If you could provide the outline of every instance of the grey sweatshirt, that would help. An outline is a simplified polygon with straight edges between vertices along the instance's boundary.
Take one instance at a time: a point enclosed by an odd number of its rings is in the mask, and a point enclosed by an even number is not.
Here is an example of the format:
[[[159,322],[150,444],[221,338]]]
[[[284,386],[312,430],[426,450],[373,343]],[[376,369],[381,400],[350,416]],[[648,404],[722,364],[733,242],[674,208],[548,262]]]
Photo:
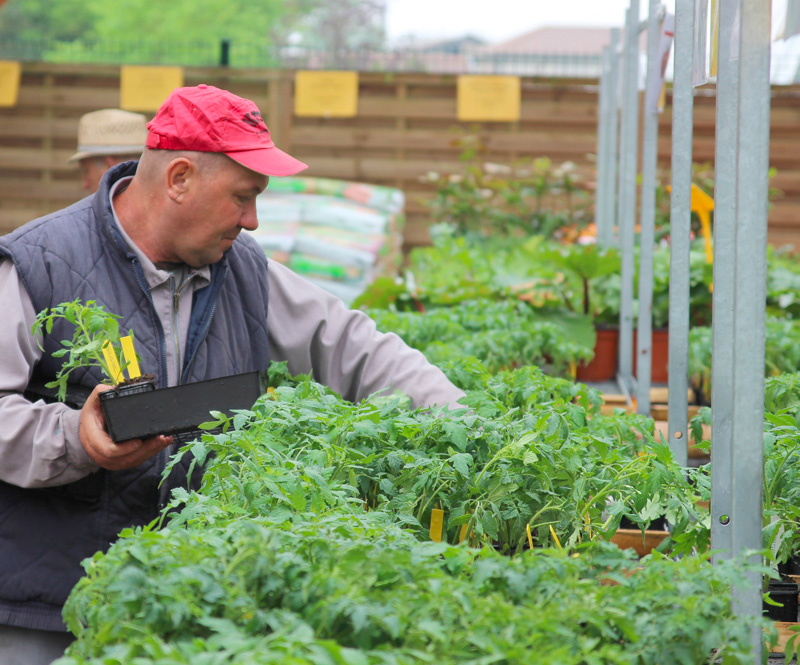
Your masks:
[[[373,321],[361,312],[348,309],[342,301],[273,260],[269,267],[269,320],[270,358],[275,361],[286,361],[292,374],[313,373],[314,378],[351,400],[359,401],[378,391],[401,391],[409,396],[414,407],[437,405],[455,407],[464,394],[419,352],[407,346],[397,335],[378,332]],[[42,353],[30,330],[37,315],[11,261],[0,261],[0,339],[3,347],[0,362],[0,480],[22,487],[45,487],[70,483],[98,469],[81,445],[79,435],[80,412],[61,404],[30,403],[22,394]],[[196,270],[183,266],[155,266],[133,243],[116,221],[129,245],[139,256],[168,340],[168,383],[176,385],[188,327],[193,291],[208,283],[209,268]]]

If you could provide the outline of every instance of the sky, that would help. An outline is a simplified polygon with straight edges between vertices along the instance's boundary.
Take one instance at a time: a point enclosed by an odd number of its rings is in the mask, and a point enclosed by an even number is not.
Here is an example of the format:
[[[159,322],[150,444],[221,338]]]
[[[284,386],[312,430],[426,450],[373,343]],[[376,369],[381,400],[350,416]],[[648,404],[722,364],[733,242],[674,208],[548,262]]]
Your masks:
[[[391,42],[413,33],[420,39],[438,39],[472,34],[491,42],[503,41],[540,27],[560,25],[583,26],[611,26],[623,24],[629,0],[491,0],[487,2],[476,0],[387,0],[387,30]]]
[[[415,34],[418,40],[446,38],[472,34],[491,42],[504,41],[541,27],[552,26],[623,26],[630,0],[490,0],[486,2],[479,0],[387,0],[387,30],[390,41],[394,43],[410,34]],[[773,0],[773,24],[784,13],[786,0]],[[650,0],[639,0],[642,18],[646,17]],[[663,0],[669,10],[674,9],[675,0]]]

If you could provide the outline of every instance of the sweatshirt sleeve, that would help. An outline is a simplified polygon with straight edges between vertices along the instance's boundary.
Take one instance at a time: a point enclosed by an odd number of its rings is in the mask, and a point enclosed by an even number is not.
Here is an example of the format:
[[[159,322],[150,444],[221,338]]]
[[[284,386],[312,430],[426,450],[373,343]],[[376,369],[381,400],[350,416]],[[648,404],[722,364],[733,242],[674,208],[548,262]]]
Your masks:
[[[10,260],[0,260],[0,311],[4,312],[0,320],[0,338],[3,342],[3,350],[0,354],[0,439],[0,480],[22,487],[43,487],[61,485],[80,479],[98,468],[81,446],[79,434],[80,412],[60,403],[46,404],[42,401],[30,402],[22,395],[32,374],[33,368],[41,356],[41,352],[31,331],[36,315],[33,305]]]
[[[359,401],[376,392],[392,393],[399,391],[409,396],[414,408],[436,405],[459,409],[458,400],[465,394],[449,381],[441,370],[428,362],[422,353],[408,346],[395,334],[378,332],[374,321],[362,312],[348,309],[341,300],[294,273],[281,264],[271,260],[269,267],[269,316],[270,356],[275,361],[288,361],[288,369],[292,374],[312,373],[315,380],[330,387],[348,400]]]

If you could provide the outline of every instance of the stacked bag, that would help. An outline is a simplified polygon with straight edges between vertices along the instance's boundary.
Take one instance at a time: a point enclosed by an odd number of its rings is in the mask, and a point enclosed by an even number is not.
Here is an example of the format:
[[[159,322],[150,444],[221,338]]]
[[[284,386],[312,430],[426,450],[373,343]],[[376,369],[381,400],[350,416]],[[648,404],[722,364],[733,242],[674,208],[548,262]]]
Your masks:
[[[394,188],[323,178],[285,177],[272,179],[268,189],[256,199],[259,228],[251,232],[270,258],[284,264],[319,286],[336,295],[349,304],[379,275],[395,275],[401,258],[405,198],[402,191]]]

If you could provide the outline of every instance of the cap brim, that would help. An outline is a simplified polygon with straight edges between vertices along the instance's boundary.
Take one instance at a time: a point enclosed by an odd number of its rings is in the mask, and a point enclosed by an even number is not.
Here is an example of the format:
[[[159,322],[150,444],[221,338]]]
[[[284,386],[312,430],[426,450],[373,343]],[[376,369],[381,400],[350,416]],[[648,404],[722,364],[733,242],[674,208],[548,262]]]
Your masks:
[[[224,153],[235,161],[249,169],[264,175],[277,177],[294,175],[308,168],[306,164],[275,147],[246,151]]]

